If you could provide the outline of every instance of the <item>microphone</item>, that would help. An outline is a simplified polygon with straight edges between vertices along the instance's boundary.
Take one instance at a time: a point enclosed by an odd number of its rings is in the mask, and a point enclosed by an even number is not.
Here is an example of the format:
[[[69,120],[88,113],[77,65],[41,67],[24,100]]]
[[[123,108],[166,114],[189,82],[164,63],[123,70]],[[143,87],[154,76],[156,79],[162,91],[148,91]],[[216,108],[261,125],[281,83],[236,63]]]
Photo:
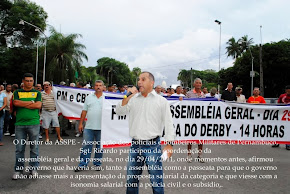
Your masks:
[[[133,94],[130,92],[128,92],[125,96],[124,94],[124,98],[126,98],[130,96],[131,95]],[[139,88],[140,87],[136,86],[136,89],[139,90]]]

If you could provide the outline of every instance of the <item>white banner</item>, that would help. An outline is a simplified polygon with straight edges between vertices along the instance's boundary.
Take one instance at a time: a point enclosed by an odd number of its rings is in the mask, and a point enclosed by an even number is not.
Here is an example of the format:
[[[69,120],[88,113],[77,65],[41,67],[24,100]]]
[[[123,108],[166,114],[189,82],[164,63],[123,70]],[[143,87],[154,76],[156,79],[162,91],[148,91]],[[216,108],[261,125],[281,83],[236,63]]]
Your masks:
[[[208,99],[198,100],[188,99],[182,100],[168,98],[173,119],[174,127],[176,131],[176,143],[185,142],[211,143],[220,142],[235,143],[239,144],[268,143],[270,144],[275,143],[290,144],[290,106],[285,105],[255,104],[243,104],[231,102],[211,101]],[[116,105],[123,99],[121,94],[104,93],[105,96],[103,104],[102,123],[102,140],[104,147],[112,147],[128,145],[132,140],[129,136],[128,121],[128,116],[118,116],[115,111]],[[53,90],[55,97],[58,111],[62,113],[66,118],[73,119],[79,119],[83,104],[86,96],[94,90],[55,86]]]

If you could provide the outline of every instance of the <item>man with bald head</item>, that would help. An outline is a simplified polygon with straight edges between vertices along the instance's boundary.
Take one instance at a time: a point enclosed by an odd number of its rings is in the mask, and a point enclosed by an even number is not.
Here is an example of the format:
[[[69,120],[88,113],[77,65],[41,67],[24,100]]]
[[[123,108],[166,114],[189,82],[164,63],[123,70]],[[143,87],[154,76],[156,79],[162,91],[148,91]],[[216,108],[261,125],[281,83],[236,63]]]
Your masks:
[[[127,188],[127,193],[138,193],[139,187],[139,177],[142,173],[142,167],[146,164],[152,185],[153,193],[164,193],[163,172],[161,157],[162,152],[161,149],[160,138],[162,135],[165,126],[165,140],[169,143],[165,146],[163,151],[167,154],[167,157],[171,157],[173,148],[172,142],[175,137],[175,133],[169,104],[165,98],[158,94],[153,90],[154,82],[154,76],[149,72],[142,72],[139,76],[138,85],[139,91],[134,87],[127,90],[133,94],[124,99],[116,106],[116,113],[119,115],[129,115],[129,134],[132,140],[129,156],[127,174],[127,182],[129,186]]]

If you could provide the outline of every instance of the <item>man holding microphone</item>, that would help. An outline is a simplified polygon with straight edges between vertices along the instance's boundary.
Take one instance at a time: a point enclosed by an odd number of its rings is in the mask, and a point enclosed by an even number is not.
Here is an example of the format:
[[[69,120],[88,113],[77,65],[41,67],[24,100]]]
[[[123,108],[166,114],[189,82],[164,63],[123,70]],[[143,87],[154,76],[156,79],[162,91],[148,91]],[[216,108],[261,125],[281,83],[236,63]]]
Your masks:
[[[167,158],[171,157],[173,149],[172,143],[175,137],[175,133],[169,104],[165,98],[159,95],[153,90],[154,82],[154,76],[149,72],[142,72],[139,77],[138,83],[139,93],[135,87],[128,89],[127,98],[126,96],[116,107],[116,113],[119,115],[129,114],[129,134],[132,138],[131,148],[130,148],[127,172],[127,193],[138,193],[139,187],[139,177],[142,173],[142,167],[146,164],[152,185],[153,193],[164,193],[163,173],[161,157],[162,153],[160,142],[160,137],[162,136],[164,127],[165,127],[165,140],[169,143],[165,146],[163,151]],[[128,95],[130,92],[133,95]]]

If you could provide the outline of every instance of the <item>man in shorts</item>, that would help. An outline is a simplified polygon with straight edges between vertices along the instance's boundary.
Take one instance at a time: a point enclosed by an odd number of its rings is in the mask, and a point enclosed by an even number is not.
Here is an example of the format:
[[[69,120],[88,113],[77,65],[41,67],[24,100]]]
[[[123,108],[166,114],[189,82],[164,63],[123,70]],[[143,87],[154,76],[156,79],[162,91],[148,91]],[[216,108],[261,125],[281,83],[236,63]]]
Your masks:
[[[63,140],[61,136],[60,135],[60,128],[57,111],[56,112],[56,107],[52,90],[50,82],[46,81],[45,83],[44,81],[44,90],[42,93],[42,125],[45,130],[46,142],[50,141],[49,140],[49,132],[48,130],[50,126],[51,123],[53,128],[54,126],[57,133],[58,140],[61,141]]]

